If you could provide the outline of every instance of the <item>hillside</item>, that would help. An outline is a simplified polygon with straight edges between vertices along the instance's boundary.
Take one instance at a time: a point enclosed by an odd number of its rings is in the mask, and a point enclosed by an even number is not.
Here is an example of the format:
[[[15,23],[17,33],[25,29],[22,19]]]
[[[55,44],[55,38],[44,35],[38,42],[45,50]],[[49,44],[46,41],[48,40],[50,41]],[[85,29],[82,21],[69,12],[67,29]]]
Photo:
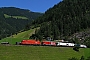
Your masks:
[[[32,29],[22,32],[20,32],[9,37],[3,38],[5,39],[0,40],[0,45],[2,41],[3,42],[9,42],[9,44],[14,44],[15,46],[16,42],[20,42],[25,39],[26,40],[30,38],[31,35],[32,37],[32,34],[35,34],[35,30],[38,29],[39,29],[39,27],[37,28]]]
[[[81,39],[84,38],[84,40],[90,37],[90,33],[88,36],[87,29],[89,32],[90,28],[90,0],[63,0],[63,1],[55,5],[51,8],[46,11],[45,14],[34,21],[33,24],[37,24],[37,25],[39,24],[40,25],[40,29],[37,34],[42,36],[43,37],[50,37],[54,39],[54,40],[61,39],[68,40],[68,38],[74,34],[76,35],[75,33],[82,32],[82,34],[86,33],[86,35],[84,36],[79,37],[81,38]],[[71,38],[72,41],[71,42],[75,41],[73,42],[77,43],[79,43],[74,40],[73,39],[77,39],[80,40],[74,36],[72,40]],[[84,43],[86,42],[85,40]],[[79,36],[79,33],[78,35]]]
[[[42,13],[33,12],[29,10],[25,9],[15,8],[17,7],[3,7],[1,8],[0,9],[0,39],[4,38],[11,35],[12,34],[18,33],[19,31],[23,30],[27,30],[31,27],[30,26],[31,21],[32,21],[38,17],[43,15],[42,14]]]

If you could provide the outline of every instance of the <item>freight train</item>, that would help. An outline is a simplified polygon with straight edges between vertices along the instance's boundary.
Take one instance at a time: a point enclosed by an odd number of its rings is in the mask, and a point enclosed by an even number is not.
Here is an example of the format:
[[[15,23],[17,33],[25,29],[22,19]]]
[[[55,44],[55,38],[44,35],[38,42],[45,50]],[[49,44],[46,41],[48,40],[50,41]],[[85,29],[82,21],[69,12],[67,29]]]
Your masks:
[[[85,45],[83,45],[79,44],[79,45],[72,43],[70,43],[66,42],[68,43],[62,42],[60,42],[48,41],[45,40],[41,42],[42,41],[36,40],[22,40],[20,43],[20,45],[32,45],[45,46],[59,46],[68,47],[72,47],[77,46],[83,48],[87,48],[87,46]]]
[[[20,43],[20,45],[36,45],[49,46],[56,46],[56,43],[52,41],[44,41],[40,42],[39,40],[22,40]]]

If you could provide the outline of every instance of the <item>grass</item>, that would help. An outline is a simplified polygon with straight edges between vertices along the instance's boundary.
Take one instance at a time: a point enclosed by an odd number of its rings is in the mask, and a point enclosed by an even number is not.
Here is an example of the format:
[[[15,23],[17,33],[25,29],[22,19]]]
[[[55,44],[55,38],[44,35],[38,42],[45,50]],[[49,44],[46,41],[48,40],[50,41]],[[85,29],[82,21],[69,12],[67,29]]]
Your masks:
[[[5,38],[1,40],[0,41],[1,42],[9,42],[9,44],[16,44],[16,42],[20,42],[26,38],[16,38],[10,37],[12,38],[8,37],[6,38]]]
[[[36,28],[34,29],[30,29],[30,30],[19,33],[17,35],[13,35],[14,38],[24,38],[29,39],[30,36],[35,33]]]
[[[13,16],[11,17],[18,19],[16,18],[21,19],[29,19],[27,17],[21,16]]]
[[[84,53],[86,57],[89,57],[90,55],[90,48],[86,48],[88,49],[84,49]]]
[[[9,16],[11,15],[4,14],[5,18],[12,18],[10,17],[17,19],[25,19],[25,20],[29,18],[22,16]]]
[[[9,18],[12,17],[6,14],[4,14],[5,18]]]
[[[72,57],[75,57],[79,59],[82,55],[86,57],[88,57],[84,54],[88,54],[89,55],[88,51],[90,50],[90,49],[85,49],[81,48],[80,51],[81,52],[77,52],[72,49],[73,48],[59,47],[49,47],[35,46],[1,46],[0,44],[0,60],[67,60]]]
[[[0,41],[1,42],[9,42],[11,44],[16,44],[16,42],[20,42],[25,39],[29,39],[30,36],[35,33],[36,28],[32,29],[30,29],[30,30],[19,33],[16,35],[17,34],[13,35],[13,38],[12,36],[5,38],[1,40]],[[37,29],[39,29],[38,27]]]

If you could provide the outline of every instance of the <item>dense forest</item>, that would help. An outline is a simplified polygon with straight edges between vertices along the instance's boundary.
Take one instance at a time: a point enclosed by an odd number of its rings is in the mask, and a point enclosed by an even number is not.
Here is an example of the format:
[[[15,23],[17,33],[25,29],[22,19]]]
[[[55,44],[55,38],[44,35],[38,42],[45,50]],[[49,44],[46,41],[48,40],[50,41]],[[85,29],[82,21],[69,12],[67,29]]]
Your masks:
[[[87,43],[88,41],[90,36],[89,29],[90,31],[90,0],[62,0],[64,1],[60,2],[52,7],[53,8],[50,8],[46,11],[44,15],[35,20],[34,20],[32,24],[34,24],[36,26],[40,26],[40,29],[38,30],[36,30],[36,32],[35,36],[41,39],[49,37],[53,38],[54,40],[61,39],[67,40],[71,38],[72,41],[70,42],[73,42],[74,41],[73,39],[73,38],[77,39],[78,39],[78,38],[83,40],[84,42],[86,42],[85,39],[87,39]],[[81,37],[80,38],[75,36],[72,38],[73,37],[69,37],[73,35],[73,34],[78,36],[79,34],[80,36],[79,32],[82,32],[80,33],[84,35],[80,35],[83,36],[83,37]],[[83,32],[85,31],[87,30],[89,31],[88,33]],[[84,37],[86,37],[84,39],[84,40],[82,39]]]
[[[30,22],[38,17],[42,15],[42,13],[33,12],[29,10],[17,8],[15,7],[4,7],[0,8],[0,39],[4,38],[13,34],[17,33],[22,30],[26,30],[31,27],[27,26],[30,25]]]

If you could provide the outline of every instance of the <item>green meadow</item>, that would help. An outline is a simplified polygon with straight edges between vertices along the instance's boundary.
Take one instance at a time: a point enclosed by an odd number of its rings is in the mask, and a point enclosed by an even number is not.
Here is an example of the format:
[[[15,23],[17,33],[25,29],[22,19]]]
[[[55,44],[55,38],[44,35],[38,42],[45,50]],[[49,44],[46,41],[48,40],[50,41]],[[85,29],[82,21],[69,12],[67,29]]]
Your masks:
[[[5,14],[4,13],[5,18],[12,18],[10,17],[17,19],[29,19],[27,17],[21,16],[12,16]]]
[[[10,46],[4,45],[0,45],[0,60],[67,60],[72,57],[76,57],[76,58],[80,59],[81,56],[87,57],[90,56],[89,53],[90,55],[90,49],[86,48],[80,48],[80,51],[78,52],[74,51],[72,48],[62,47],[53,47],[39,46],[18,46],[14,45]]]

